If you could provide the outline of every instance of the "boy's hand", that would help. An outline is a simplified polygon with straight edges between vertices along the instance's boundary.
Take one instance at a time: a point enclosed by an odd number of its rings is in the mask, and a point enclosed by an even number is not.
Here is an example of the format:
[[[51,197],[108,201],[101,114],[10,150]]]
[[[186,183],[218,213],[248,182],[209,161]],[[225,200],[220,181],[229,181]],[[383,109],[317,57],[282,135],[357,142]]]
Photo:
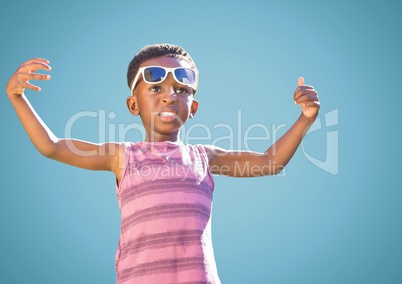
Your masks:
[[[299,76],[298,83],[298,87],[294,94],[294,100],[295,104],[299,104],[301,107],[302,113],[308,120],[313,120],[317,117],[320,106],[319,99],[317,93],[312,86],[306,85],[304,83],[304,78]]]
[[[51,70],[51,67],[47,64],[51,63],[48,60],[40,58],[34,58],[21,64],[20,66],[10,79],[6,87],[6,92],[9,98],[14,98],[18,97],[23,94],[25,88],[37,91],[41,91],[40,87],[30,84],[28,80],[49,80],[51,76],[44,74],[34,73],[38,70],[41,69],[49,71]]]

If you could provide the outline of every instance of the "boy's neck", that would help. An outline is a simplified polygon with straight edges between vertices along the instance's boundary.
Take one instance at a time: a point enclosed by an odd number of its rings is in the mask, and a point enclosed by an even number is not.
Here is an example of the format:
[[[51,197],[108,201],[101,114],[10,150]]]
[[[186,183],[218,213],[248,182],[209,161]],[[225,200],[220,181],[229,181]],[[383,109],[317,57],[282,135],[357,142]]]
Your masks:
[[[145,140],[145,142],[164,142],[168,141],[171,142],[176,143],[180,141],[180,137],[179,133],[174,133],[167,135],[165,135],[157,133],[153,133],[150,135],[147,133]]]

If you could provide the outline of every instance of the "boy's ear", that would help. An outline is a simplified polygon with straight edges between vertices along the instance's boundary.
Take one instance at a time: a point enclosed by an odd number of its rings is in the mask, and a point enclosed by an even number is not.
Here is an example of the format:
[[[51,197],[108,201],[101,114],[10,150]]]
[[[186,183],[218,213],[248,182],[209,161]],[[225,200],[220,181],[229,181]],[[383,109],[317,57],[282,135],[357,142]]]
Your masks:
[[[128,109],[132,115],[136,116],[139,115],[139,110],[136,102],[136,98],[133,96],[129,96],[126,101]]]
[[[197,112],[198,106],[199,104],[197,100],[193,99],[193,100],[190,111],[189,118],[193,118],[196,112]]]

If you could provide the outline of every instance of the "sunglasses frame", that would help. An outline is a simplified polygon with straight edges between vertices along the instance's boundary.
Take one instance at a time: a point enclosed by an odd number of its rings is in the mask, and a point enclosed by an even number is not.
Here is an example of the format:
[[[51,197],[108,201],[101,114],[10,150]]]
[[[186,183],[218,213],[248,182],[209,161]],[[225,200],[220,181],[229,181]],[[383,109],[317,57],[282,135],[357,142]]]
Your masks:
[[[199,73],[197,69],[195,69],[187,67],[173,67],[173,68],[161,66],[145,66],[139,68],[131,86],[131,94],[133,94],[133,90],[134,90],[138,81],[140,74],[141,74],[144,81],[148,84],[158,84],[163,82],[167,77],[169,73],[172,73],[174,80],[180,84],[188,86],[192,88],[193,88],[195,94],[198,84],[198,79]],[[162,80],[161,80],[157,82],[149,82],[145,80],[144,71],[148,68],[153,68],[151,67],[163,68],[166,72],[166,73]],[[192,70],[195,74],[195,82],[190,84],[187,84],[179,81],[176,77],[175,73],[174,72],[178,69],[187,69]]]

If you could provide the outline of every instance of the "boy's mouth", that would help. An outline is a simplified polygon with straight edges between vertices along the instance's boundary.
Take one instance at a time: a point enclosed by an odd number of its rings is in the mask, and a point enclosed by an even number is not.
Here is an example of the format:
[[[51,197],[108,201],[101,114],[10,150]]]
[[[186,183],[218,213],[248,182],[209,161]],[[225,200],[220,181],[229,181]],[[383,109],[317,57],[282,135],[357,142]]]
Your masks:
[[[175,110],[171,109],[164,109],[158,113],[158,115],[162,121],[167,122],[171,122],[177,119],[177,112]]]
[[[158,115],[162,117],[175,117],[177,116],[175,112],[165,111],[164,112],[160,112]]]

